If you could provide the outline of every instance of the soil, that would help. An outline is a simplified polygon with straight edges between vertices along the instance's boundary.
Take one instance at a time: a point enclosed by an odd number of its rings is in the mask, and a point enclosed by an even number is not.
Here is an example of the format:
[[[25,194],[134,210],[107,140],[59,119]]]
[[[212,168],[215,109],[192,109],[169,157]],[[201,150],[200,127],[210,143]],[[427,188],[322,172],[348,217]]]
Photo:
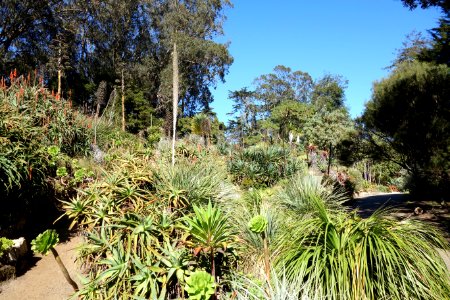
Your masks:
[[[32,262],[33,266],[25,273],[15,279],[0,284],[0,300],[57,300],[68,299],[74,292],[72,288],[65,279],[59,267],[52,254],[50,253],[45,256],[39,255],[35,255]],[[79,284],[79,280],[80,272],[75,262],[76,256],[76,248],[82,241],[82,237],[75,236],[70,238],[67,242],[61,243],[55,247],[72,278]]]
[[[52,255],[50,254],[43,257],[39,255],[33,257],[35,263],[27,272],[13,280],[0,284],[0,300],[57,300],[68,299],[73,293],[72,287],[66,281]],[[391,215],[400,219],[405,218],[416,218],[431,223],[440,227],[450,241],[450,207],[444,204],[432,201],[411,201],[407,194],[395,193],[387,193],[383,194],[368,194],[360,195],[348,204],[349,208],[357,210],[365,218],[381,207],[388,207],[393,209]],[[56,248],[69,273],[78,284],[81,273],[75,262],[76,256],[76,248],[82,241],[82,237],[78,236],[70,237],[67,242],[59,244]],[[440,251],[442,257],[450,271],[450,252],[446,252]],[[414,214],[415,210],[421,214]],[[417,206],[421,209],[416,210]]]

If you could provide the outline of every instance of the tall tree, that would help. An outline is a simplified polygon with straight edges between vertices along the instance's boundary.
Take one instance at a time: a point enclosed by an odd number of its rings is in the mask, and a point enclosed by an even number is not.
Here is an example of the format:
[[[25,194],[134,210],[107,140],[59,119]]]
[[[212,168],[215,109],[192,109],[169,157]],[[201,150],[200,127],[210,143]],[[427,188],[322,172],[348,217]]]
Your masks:
[[[22,1],[8,0],[2,0],[0,6],[0,66],[2,75],[8,74],[11,68],[18,68],[22,71],[28,71],[43,65],[47,62],[47,54],[52,40],[55,36],[57,32],[57,21],[54,15],[54,7],[60,2],[56,0],[45,1],[41,0],[26,0]]]
[[[343,77],[339,75],[335,75],[327,74],[315,82],[314,87],[312,94],[312,98],[311,103],[315,106],[317,110],[322,110],[331,111],[342,108],[344,106],[345,98],[345,90],[348,82]]]
[[[450,5],[449,1],[445,0],[402,0],[403,4],[411,9],[414,9],[420,6],[420,7],[424,9],[430,7],[439,7],[443,9],[445,11],[449,11],[450,7]]]
[[[301,71],[293,71],[288,67],[279,65],[274,68],[273,73],[265,74],[258,77],[255,81],[256,89],[255,89],[257,97],[262,103],[262,111],[267,117],[270,111],[284,100],[292,100],[300,102],[307,103],[310,101],[310,97],[313,85],[313,80],[309,74]]]
[[[400,156],[400,160],[395,161],[410,172],[417,191],[420,190],[441,193],[448,193],[450,184],[450,158],[449,154],[450,144],[450,93],[450,69],[445,65],[436,65],[425,63],[416,62],[412,64],[403,64],[393,71],[390,77],[375,84],[372,99],[366,104],[366,108],[362,118],[367,135],[379,151],[394,149]],[[385,155],[390,159],[389,152],[384,151]]]
[[[155,18],[160,20],[160,48],[165,49],[172,49],[174,41],[177,45],[179,58],[179,79],[180,84],[179,93],[181,104],[181,115],[194,115],[199,109],[208,108],[213,99],[209,88],[216,84],[218,80],[223,80],[232,61],[227,49],[227,45],[214,42],[213,38],[222,34],[223,14],[223,9],[232,4],[227,0],[206,1],[178,0],[176,6],[172,5],[173,0],[161,1],[159,5],[155,6],[152,14]],[[173,73],[170,65],[166,64],[161,73],[162,82],[158,92],[158,105],[160,110],[166,113],[166,124],[172,121],[170,99],[171,87],[163,82]],[[161,55],[161,61],[168,60],[163,51]],[[166,126],[166,132],[171,127]]]

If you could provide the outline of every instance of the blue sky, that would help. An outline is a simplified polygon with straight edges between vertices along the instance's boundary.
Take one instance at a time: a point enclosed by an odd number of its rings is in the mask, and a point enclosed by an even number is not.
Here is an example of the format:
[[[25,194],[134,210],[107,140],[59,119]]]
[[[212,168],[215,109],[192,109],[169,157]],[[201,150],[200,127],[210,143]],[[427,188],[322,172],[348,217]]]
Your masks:
[[[226,10],[227,19],[224,25],[225,36],[217,40],[231,43],[229,50],[234,59],[234,63],[230,68],[224,84],[220,83],[213,92],[215,101],[212,105],[220,120],[225,122],[229,118],[226,114],[231,111],[232,101],[228,99],[228,91],[252,86],[254,79],[260,75],[270,73],[276,65],[284,65],[296,70],[307,72],[315,79],[327,74],[340,74],[349,81],[346,93],[346,104],[353,118],[360,115],[364,108],[364,104],[371,96],[372,83],[385,77],[389,73],[384,68],[394,61],[396,50],[401,48],[407,34],[415,30],[423,33],[436,26],[440,13],[434,8],[426,10],[418,9],[411,11],[403,6],[400,0],[289,0],[269,1],[233,0],[234,8]]]

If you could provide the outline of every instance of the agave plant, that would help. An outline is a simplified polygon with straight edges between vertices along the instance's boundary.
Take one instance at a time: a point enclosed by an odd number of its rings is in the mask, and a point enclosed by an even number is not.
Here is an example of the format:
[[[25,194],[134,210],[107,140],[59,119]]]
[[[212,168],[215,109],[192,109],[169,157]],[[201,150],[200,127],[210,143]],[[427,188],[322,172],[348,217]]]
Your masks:
[[[291,155],[289,150],[277,146],[263,147],[256,146],[244,150],[235,154],[228,163],[228,169],[233,176],[236,182],[247,187],[268,187],[272,186],[281,179],[287,177],[305,169],[305,165],[299,160]]]

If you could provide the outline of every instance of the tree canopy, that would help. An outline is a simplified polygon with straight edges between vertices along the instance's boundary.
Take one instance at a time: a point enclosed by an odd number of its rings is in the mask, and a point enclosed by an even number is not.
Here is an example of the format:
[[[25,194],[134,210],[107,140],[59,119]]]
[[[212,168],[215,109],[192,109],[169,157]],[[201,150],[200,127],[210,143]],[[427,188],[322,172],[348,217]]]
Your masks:
[[[362,117],[365,128],[371,136],[372,143],[378,146],[377,151],[384,151],[380,142],[388,143],[401,157],[399,163],[404,167],[409,170],[415,179],[414,183],[419,187],[430,186],[436,191],[448,190],[450,174],[450,124],[450,69],[445,65],[435,65],[427,63],[414,62],[401,64],[390,77],[374,84],[373,98],[366,104],[366,109]]]
[[[73,99],[79,104],[94,110],[94,93],[102,80],[107,83],[107,94],[111,93],[114,88],[121,80],[124,72],[127,117],[133,118],[138,110],[145,115],[149,114],[145,110],[155,111],[159,117],[170,119],[171,100],[171,43],[176,40],[180,54],[180,114],[191,115],[208,107],[213,100],[210,90],[219,80],[223,81],[229,67],[233,60],[229,53],[227,44],[217,43],[214,38],[223,34],[224,8],[232,4],[227,0],[202,1],[182,0],[147,1],[141,0],[61,1],[23,1],[5,0],[0,3],[0,75],[7,75],[12,69],[17,68],[20,75],[36,70],[44,77],[45,84],[51,88],[56,89],[56,70],[63,70],[63,96],[68,97],[70,90]],[[140,130],[149,125],[150,121],[145,122],[129,120],[133,125],[129,130]]]

